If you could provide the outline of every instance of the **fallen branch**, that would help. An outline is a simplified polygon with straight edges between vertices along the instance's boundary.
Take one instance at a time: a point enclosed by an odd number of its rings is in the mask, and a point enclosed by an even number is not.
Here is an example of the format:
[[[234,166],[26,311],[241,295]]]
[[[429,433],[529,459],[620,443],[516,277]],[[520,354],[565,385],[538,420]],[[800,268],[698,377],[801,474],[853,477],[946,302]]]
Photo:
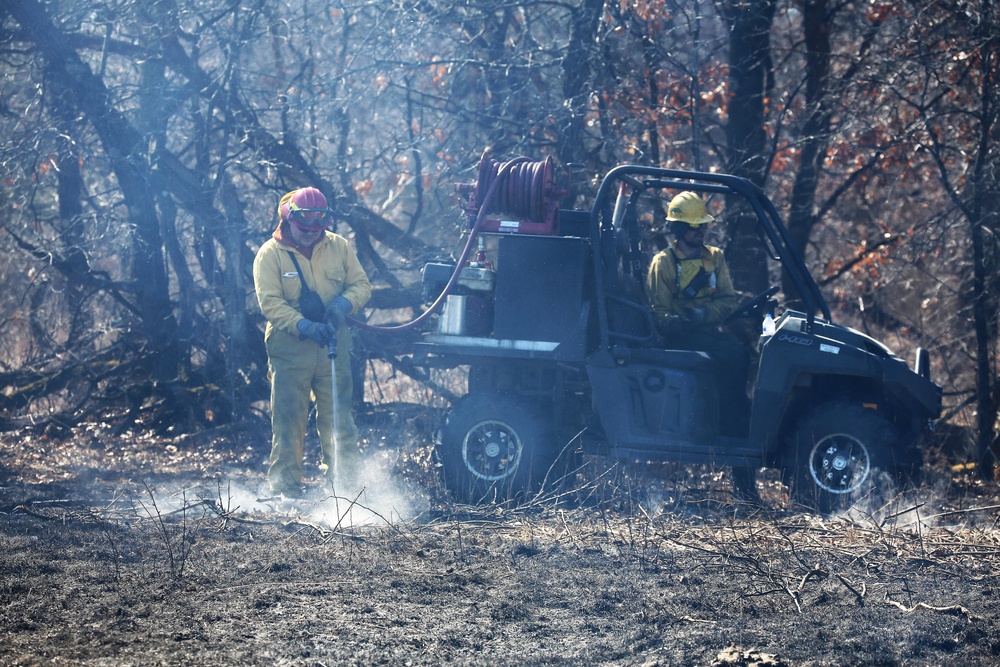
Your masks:
[[[117,498],[111,501],[101,500],[67,499],[28,499],[0,507],[0,514],[11,514],[15,512],[24,512],[29,509],[60,509],[68,511],[72,509],[81,508],[86,509],[101,508],[108,509],[117,502]],[[32,511],[27,513],[44,518],[55,518]]]
[[[976,512],[985,511],[990,511],[1000,509],[1000,504],[994,505],[980,507],[976,507],[959,510],[955,510],[932,515],[924,517],[925,521],[942,517]]]
[[[46,520],[57,520],[59,517],[53,517],[31,510],[30,505],[22,504],[11,507],[11,511],[5,511],[0,513],[9,514],[21,513],[41,519]]]
[[[861,591],[858,591],[846,578],[839,574],[835,574],[838,580],[855,595],[859,606],[864,606],[864,598],[867,592],[866,584],[862,581]]]
[[[172,443],[176,446],[183,449],[197,444],[209,442],[218,437],[222,437],[226,436],[231,437],[238,433],[247,431],[256,425],[246,420],[241,422],[228,423],[219,426],[192,433],[183,434],[173,438]]]
[[[970,610],[960,605],[954,605],[942,607],[937,607],[921,602],[911,607],[907,607],[903,604],[890,599],[887,593],[884,598],[885,603],[898,608],[906,613],[911,613],[918,610],[925,610],[955,616],[964,616],[968,621],[977,620],[987,620],[980,616],[972,614]]]
[[[879,528],[884,527],[888,522],[905,514],[919,510],[922,507],[927,503],[921,502],[904,510],[898,511],[888,515],[879,523]]]

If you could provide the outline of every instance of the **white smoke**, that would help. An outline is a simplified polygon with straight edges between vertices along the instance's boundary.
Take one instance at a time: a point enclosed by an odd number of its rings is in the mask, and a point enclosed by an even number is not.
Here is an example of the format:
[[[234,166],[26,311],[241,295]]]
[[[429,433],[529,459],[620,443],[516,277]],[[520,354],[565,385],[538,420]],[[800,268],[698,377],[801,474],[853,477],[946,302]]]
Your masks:
[[[266,481],[245,476],[212,480],[175,480],[166,485],[141,482],[119,501],[132,506],[139,516],[152,519],[169,517],[193,519],[205,514],[216,514],[260,520],[297,518],[330,530],[362,526],[390,526],[414,520],[429,509],[430,503],[426,491],[397,479],[376,460],[368,459],[363,464],[361,474],[342,488],[332,489],[321,487],[318,481],[309,484],[304,498],[292,501],[271,497]]]
[[[220,480],[217,490],[199,489],[199,495],[203,498],[211,494],[211,501],[225,513],[238,517],[252,515],[262,520],[272,517],[295,517],[331,530],[357,526],[394,525],[412,520],[428,510],[430,505],[426,492],[393,477],[377,460],[366,459],[357,478],[334,489],[322,486],[317,479],[306,485],[305,498],[291,500],[272,496],[265,481]],[[161,507],[179,505],[178,494],[175,492],[161,501]],[[193,496],[190,492],[186,497],[189,505]],[[165,494],[157,493],[157,500]]]
[[[879,471],[876,485],[851,499],[855,502],[852,507],[838,516],[862,525],[876,525],[882,530],[898,530],[903,532],[918,533],[944,527],[963,529],[978,528],[995,523],[995,507],[976,507],[974,501],[962,509],[956,510],[953,483],[947,475],[928,473],[924,483],[915,487],[900,488],[889,474]]]
[[[309,520],[332,529],[366,525],[394,525],[413,520],[430,507],[426,496],[416,488],[407,488],[374,461],[367,460],[358,478],[340,489],[336,489],[313,499],[306,499],[297,503],[298,512]]]

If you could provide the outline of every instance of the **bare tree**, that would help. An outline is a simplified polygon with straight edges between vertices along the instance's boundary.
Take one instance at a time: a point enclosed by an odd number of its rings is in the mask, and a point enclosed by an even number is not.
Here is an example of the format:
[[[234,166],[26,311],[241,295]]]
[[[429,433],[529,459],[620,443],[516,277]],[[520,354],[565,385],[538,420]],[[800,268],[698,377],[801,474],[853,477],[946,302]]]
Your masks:
[[[972,251],[970,291],[967,295],[975,339],[975,392],[978,463],[984,476],[992,479],[992,469],[1000,459],[1000,451],[994,450],[998,415],[996,353],[1000,307],[1000,157],[997,141],[1000,124],[1000,10],[991,0],[984,0],[959,13],[947,8],[919,5],[924,20],[914,25],[911,35],[912,61],[918,86],[894,88],[903,102],[917,111],[922,122],[924,145],[934,163],[942,187],[967,226]]]
[[[75,322],[101,322],[100,354],[114,355],[136,374],[123,383],[93,372],[81,393],[97,404],[127,388],[134,410],[168,396],[175,412],[188,410],[172,387],[223,386],[196,421],[240,419],[263,374],[259,322],[246,276],[254,248],[273,229],[275,201],[286,191],[307,182],[328,191],[346,232],[351,233],[374,279],[392,289],[406,286],[423,260],[441,251],[414,236],[418,231],[437,244],[459,230],[460,217],[451,208],[452,166],[471,168],[485,144],[496,143],[510,151],[555,141],[543,72],[559,73],[568,38],[552,41],[572,15],[570,7],[480,4],[407,6],[360,2],[322,11],[308,3],[259,2],[249,7],[169,0],[152,5],[123,1],[110,8],[81,1],[43,4],[32,0],[3,10],[8,58],[28,53],[47,84],[36,99],[39,127],[56,120],[62,129],[56,169],[62,216],[50,216],[47,206],[33,208],[35,218],[3,221],[12,238],[32,261],[48,260],[62,283],[106,296],[99,311],[80,310]],[[34,359],[3,378],[15,389],[3,399],[5,409],[21,411],[55,391],[70,392],[72,374],[56,361],[54,319],[42,324],[41,313],[55,311],[58,301],[34,285],[26,334],[50,365]],[[115,244],[105,259],[91,248],[105,229]],[[71,399],[57,410],[63,420],[81,416],[79,399]],[[64,348],[79,360],[79,330],[92,325],[79,323]],[[449,224],[423,225],[418,220],[446,209]],[[17,76],[25,91],[33,89],[30,68]],[[51,230],[52,239],[34,238],[32,228]],[[473,94],[455,94],[463,75]],[[470,121],[480,129],[464,136],[459,130]],[[387,131],[372,131],[369,119],[378,119]],[[102,363],[87,354],[86,369]],[[418,202],[409,212],[399,202]],[[496,29],[482,32],[483,21]]]
[[[154,406],[167,414],[157,426],[195,428],[244,419],[266,390],[260,318],[247,274],[255,249],[274,229],[276,200],[293,187],[316,185],[326,191],[338,215],[338,230],[352,237],[377,287],[369,315],[385,322],[420,311],[419,269],[425,260],[451,254],[468,221],[454,202],[454,183],[471,182],[484,147],[504,157],[549,155],[585,165],[572,184],[583,195],[604,172],[623,161],[736,173],[765,188],[787,216],[795,241],[843,318],[888,333],[901,347],[930,346],[956,400],[980,400],[994,386],[995,306],[995,9],[991,2],[967,3],[968,15],[926,2],[850,4],[794,0],[606,3],[600,0],[510,2],[431,0],[418,3],[189,0],[138,1],[26,0],[0,6],[0,161],[5,179],[1,243],[8,256],[0,331],[0,379],[11,388],[0,397],[6,427],[33,417],[79,420],[106,401],[130,408],[122,424]],[[737,211],[726,211],[727,249],[740,289],[759,290],[775,279],[764,256],[753,253],[756,232]],[[927,313],[945,303],[960,304],[967,283],[968,337],[959,319],[934,324]],[[370,341],[373,355],[402,347],[384,337]],[[980,437],[989,440],[987,408],[979,403]]]

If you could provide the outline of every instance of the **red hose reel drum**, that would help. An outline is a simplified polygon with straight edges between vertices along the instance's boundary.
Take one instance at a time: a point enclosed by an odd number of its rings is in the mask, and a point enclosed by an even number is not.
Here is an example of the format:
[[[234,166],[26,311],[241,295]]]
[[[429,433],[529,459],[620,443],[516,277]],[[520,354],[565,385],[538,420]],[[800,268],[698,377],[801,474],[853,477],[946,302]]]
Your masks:
[[[558,188],[555,182],[556,164],[550,156],[541,161],[520,160],[505,164],[492,159],[488,148],[482,156],[479,166],[477,183],[474,190],[469,186],[461,186],[459,191],[470,194],[468,205],[464,207],[469,215],[470,227],[479,215],[481,206],[487,205],[478,231],[554,235],[558,233],[559,199],[567,194],[565,190]],[[494,189],[489,201],[483,201],[496,179],[502,179]]]

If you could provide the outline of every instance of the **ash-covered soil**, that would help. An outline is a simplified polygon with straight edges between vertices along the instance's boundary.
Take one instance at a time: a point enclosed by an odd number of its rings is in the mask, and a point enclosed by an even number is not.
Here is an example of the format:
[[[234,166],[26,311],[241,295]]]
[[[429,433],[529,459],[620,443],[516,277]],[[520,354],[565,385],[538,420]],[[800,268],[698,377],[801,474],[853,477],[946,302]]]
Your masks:
[[[1000,663],[999,497],[994,483],[982,484],[944,468],[928,473],[925,487],[850,516],[825,519],[789,510],[780,485],[765,479],[760,488],[771,509],[764,512],[735,502],[723,472],[691,467],[638,465],[609,471],[607,462],[592,461],[573,483],[521,507],[470,507],[451,504],[439,485],[424,422],[401,417],[366,426],[365,453],[373,468],[361,496],[330,499],[317,494],[293,507],[261,501],[269,436],[254,429],[167,440],[97,424],[57,435],[7,434],[0,443],[0,664],[9,665],[732,665],[995,665]]]

